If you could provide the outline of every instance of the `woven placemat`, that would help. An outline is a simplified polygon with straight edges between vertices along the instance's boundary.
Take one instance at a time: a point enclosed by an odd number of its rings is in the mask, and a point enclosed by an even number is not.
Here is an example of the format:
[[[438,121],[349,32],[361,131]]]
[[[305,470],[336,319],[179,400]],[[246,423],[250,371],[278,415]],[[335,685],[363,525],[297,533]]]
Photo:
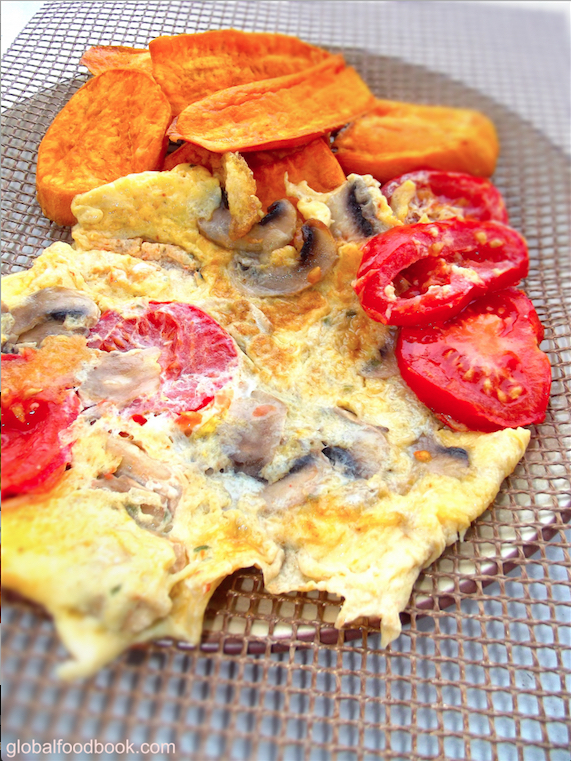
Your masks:
[[[518,106],[528,82],[524,71],[511,77],[512,91],[504,97],[510,77],[494,71],[489,59],[476,57],[473,42],[452,6],[465,5],[466,18],[491,32],[486,44],[492,45],[504,13],[486,18],[469,3],[317,3],[48,2],[3,58],[3,272],[27,268],[42,249],[55,240],[70,240],[69,231],[44,219],[35,200],[35,160],[40,139],[58,110],[88,77],[78,59],[92,44],[123,44],[141,47],[157,35],[229,27],[290,33],[344,53],[379,97],[475,108],[490,116],[498,128],[502,149],[494,181],[506,199],[512,225],[527,237],[532,264],[525,286],[547,331],[544,347],[553,364],[553,393],[545,424],[533,428],[530,449],[490,510],[420,578],[404,617],[404,634],[386,650],[381,650],[378,629],[370,626],[339,632],[332,628],[339,602],[323,593],[270,596],[253,569],[236,573],[220,587],[210,606],[201,649],[165,642],[131,651],[89,681],[70,685],[54,680],[54,666],[66,657],[47,618],[33,606],[11,599],[3,606],[3,758],[8,743],[88,743],[151,743],[148,757],[186,759],[216,758],[270,760],[476,759],[569,761],[571,652],[571,561],[566,526],[571,516],[570,414],[571,280],[569,263],[570,167],[565,142],[565,97],[541,112],[546,92],[557,85],[542,78],[542,95],[526,100],[525,119]],[[411,41],[417,43],[428,13],[431,9],[430,38],[425,54],[406,55]],[[91,754],[73,750],[64,757],[91,758]],[[64,758],[55,747],[44,758]]]

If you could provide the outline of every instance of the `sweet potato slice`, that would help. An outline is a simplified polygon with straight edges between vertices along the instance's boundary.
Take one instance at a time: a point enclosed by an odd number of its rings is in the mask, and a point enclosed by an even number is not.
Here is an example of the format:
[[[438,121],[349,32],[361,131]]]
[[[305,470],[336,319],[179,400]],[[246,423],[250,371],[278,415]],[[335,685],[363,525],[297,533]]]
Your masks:
[[[164,171],[170,171],[177,165],[187,163],[193,165],[205,167],[213,174],[217,174],[221,168],[222,155],[208,150],[192,143],[183,143],[181,146],[165,157],[163,168]]]
[[[95,46],[88,49],[81,58],[80,63],[86,67],[94,76],[113,68],[133,68],[144,71],[152,77],[153,71],[151,58],[149,50],[120,46]]]
[[[367,86],[355,70],[345,66],[342,56],[332,56],[324,62],[302,72],[230,88],[211,95],[187,107],[175,120],[168,133],[174,140],[181,139],[194,143],[215,152],[265,150],[298,146],[341,126],[363,114],[372,106],[374,99]]]
[[[494,171],[499,150],[499,143],[494,125],[486,116],[474,110],[437,106],[430,106],[383,100],[377,100],[373,108],[366,114],[355,121],[338,135],[333,146],[340,164],[346,173],[371,174],[380,182],[385,182],[401,174],[419,169],[432,169],[461,172],[484,177],[490,176]]]
[[[328,52],[293,37],[277,34],[244,32],[230,29],[202,33],[160,37],[151,41],[149,46],[155,77],[170,101],[175,116],[190,104],[220,90],[256,81],[287,75],[309,68],[331,56]]]
[[[275,201],[286,197],[286,192],[284,179],[286,171],[291,182],[298,183],[305,179],[311,187],[319,192],[329,192],[344,182],[345,175],[325,138],[318,138],[298,148],[269,151],[256,151],[245,153],[243,157],[252,171],[257,186],[256,193],[261,202],[264,212]],[[214,175],[221,178],[221,167],[224,154],[215,153],[191,143],[185,143],[164,159],[163,169],[167,172],[179,164],[186,163],[205,167]],[[293,204],[297,205],[297,198],[288,198]]]
[[[159,87],[149,75],[134,69],[112,69],[96,76],[79,89],[53,121],[39,146],[36,177],[37,198],[45,216],[61,225],[73,225],[77,221],[71,211],[71,203],[74,196],[117,179],[128,174],[160,169],[167,145],[166,131],[171,119],[170,105]]]
[[[260,151],[243,154],[253,174],[257,187],[257,195],[262,203],[264,211],[275,201],[286,197],[284,176],[287,171],[289,181],[296,183],[306,180],[311,188],[319,192],[328,192],[334,190],[345,181],[345,175],[325,139],[317,138],[306,145],[293,149],[270,151]],[[288,198],[296,206],[298,199]]]

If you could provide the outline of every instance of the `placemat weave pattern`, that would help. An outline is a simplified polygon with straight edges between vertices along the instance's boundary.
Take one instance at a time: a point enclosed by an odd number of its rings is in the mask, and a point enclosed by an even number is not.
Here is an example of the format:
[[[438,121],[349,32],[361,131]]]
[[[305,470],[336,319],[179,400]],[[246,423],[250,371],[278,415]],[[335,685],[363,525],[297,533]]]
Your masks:
[[[545,348],[553,364],[553,394],[546,422],[534,430],[528,453],[489,511],[418,582],[406,614],[403,635],[385,651],[374,626],[339,633],[332,629],[338,603],[323,593],[275,596],[265,593],[258,573],[245,569],[224,582],[210,606],[202,649],[166,642],[134,650],[87,682],[68,685],[54,680],[53,668],[65,655],[54,636],[51,622],[29,605],[12,599],[3,609],[3,743],[63,740],[70,743],[130,741],[155,744],[149,758],[344,761],[443,759],[569,761],[571,661],[571,562],[567,524],[571,516],[571,379],[571,278],[569,262],[570,198],[568,97],[564,93],[566,52],[555,47],[537,86],[528,71],[549,42],[537,38],[527,61],[517,59],[515,41],[556,30],[532,13],[485,13],[469,3],[139,2],[52,2],[35,17],[3,58],[2,259],[4,273],[24,269],[53,240],[70,240],[69,232],[44,219],[35,200],[35,160],[40,139],[57,111],[89,76],[78,61],[90,44],[119,44],[144,47],[154,36],[227,27],[292,34],[344,53],[379,97],[476,108],[494,119],[503,148],[494,181],[506,199],[512,225],[526,236],[532,265],[525,286],[546,328]],[[503,33],[505,70],[498,70],[492,49]],[[485,32],[478,57],[473,35]],[[558,66],[559,82],[549,77]]]

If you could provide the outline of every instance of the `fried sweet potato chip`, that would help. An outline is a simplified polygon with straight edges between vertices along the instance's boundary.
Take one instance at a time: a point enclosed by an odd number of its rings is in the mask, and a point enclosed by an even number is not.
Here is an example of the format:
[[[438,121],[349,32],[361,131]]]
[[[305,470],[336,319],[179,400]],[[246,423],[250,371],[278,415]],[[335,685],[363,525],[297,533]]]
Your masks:
[[[77,221],[71,211],[71,203],[74,196],[117,179],[128,174],[160,169],[167,145],[166,131],[171,119],[170,105],[160,88],[149,75],[134,69],[112,69],[96,76],[79,89],[53,121],[39,147],[36,177],[37,198],[46,217],[61,225],[73,225]]]
[[[94,76],[113,68],[132,68],[143,71],[152,76],[153,70],[151,58],[149,50],[120,46],[95,46],[88,49],[81,58],[80,63],[86,67]]]
[[[215,153],[192,143],[183,143],[181,146],[165,157],[163,168],[164,171],[170,171],[177,165],[186,163],[207,168],[213,174],[217,174],[220,170],[222,158],[221,154]]]
[[[448,107],[419,105],[378,99],[373,108],[366,114],[355,121],[338,135],[333,146],[340,164],[346,173],[372,174],[378,181],[385,182],[401,174],[419,169],[432,169],[461,172],[484,177],[490,176],[494,171],[499,151],[499,145],[495,128],[491,121],[481,113],[473,110]]]
[[[298,146],[339,127],[365,113],[375,101],[367,86],[355,70],[345,66],[342,56],[332,56],[325,61],[302,72],[230,88],[211,95],[187,107],[175,120],[168,133],[173,140],[182,139],[196,144],[215,152],[265,150]]]
[[[298,148],[269,151],[256,151],[245,153],[243,157],[251,170],[257,187],[256,194],[261,202],[264,213],[274,201],[287,197],[284,178],[286,171],[291,182],[298,183],[305,179],[311,187],[319,192],[330,192],[345,181],[345,175],[325,138],[318,138]],[[215,153],[192,143],[186,143],[165,158],[163,170],[170,170],[179,164],[187,163],[205,167],[214,175],[221,178],[221,167],[224,154]],[[296,206],[298,199],[288,198]]]
[[[290,36],[266,33],[251,33],[227,29],[202,33],[160,37],[151,41],[149,46],[155,77],[170,101],[175,116],[189,105],[217,91],[252,82],[287,75],[309,68],[331,56],[328,52]]]
[[[257,186],[257,194],[265,211],[275,201],[287,197],[284,178],[287,171],[289,181],[296,183],[306,180],[311,188],[319,192],[330,192],[343,183],[346,179],[343,171],[325,139],[317,138],[306,145],[293,149],[270,151],[258,151],[244,154],[244,157],[253,173]],[[298,199],[288,198],[296,206]]]

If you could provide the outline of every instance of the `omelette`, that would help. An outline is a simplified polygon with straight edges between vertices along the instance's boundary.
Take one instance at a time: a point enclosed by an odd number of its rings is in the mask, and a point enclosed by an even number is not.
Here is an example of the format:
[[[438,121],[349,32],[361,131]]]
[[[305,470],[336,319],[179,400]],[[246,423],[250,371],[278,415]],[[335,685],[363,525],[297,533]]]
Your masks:
[[[28,393],[67,377],[65,394],[73,394],[74,417],[58,436],[69,455],[65,470],[51,487],[8,496],[4,502],[3,585],[45,607],[71,657],[59,668],[62,678],[88,677],[134,644],[165,637],[199,644],[205,610],[219,582],[238,569],[257,566],[270,593],[323,590],[344,599],[335,625],[341,628],[363,617],[379,621],[383,647],[400,635],[400,617],[417,577],[486,510],[524,453],[531,434],[523,427],[487,433],[453,431],[442,425],[403,382],[394,357],[394,329],[367,317],[352,287],[360,262],[363,237],[402,224],[407,210],[393,211],[371,177],[352,175],[332,194],[314,193],[306,183],[288,185],[288,196],[263,214],[249,170],[238,154],[226,154],[226,185],[204,168],[183,164],[170,171],[129,175],[74,198],[73,245],[55,242],[36,259],[32,268],[3,278],[2,351],[29,357]]]

